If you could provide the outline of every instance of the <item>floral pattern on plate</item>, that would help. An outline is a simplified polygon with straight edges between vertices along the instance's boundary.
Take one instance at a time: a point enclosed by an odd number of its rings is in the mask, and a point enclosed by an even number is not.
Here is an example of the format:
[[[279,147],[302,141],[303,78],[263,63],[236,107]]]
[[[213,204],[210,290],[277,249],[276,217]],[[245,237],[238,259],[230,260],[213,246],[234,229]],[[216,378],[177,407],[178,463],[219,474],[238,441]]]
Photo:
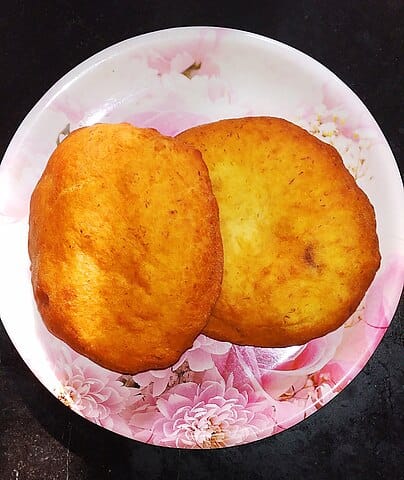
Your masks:
[[[403,198],[401,181],[389,148],[375,121],[354,94],[331,73],[312,59],[280,43],[244,32],[223,29],[194,27],[167,30],[134,38],[103,51],[77,67],[53,87],[31,111],[13,138],[0,167],[0,305],[3,322],[14,344],[39,380],[71,409],[94,423],[127,437],[156,445],[181,448],[216,448],[242,444],[270,436],[288,428],[315,412],[343,389],[363,367],[381,340],[391,320],[401,292],[404,274],[403,248],[404,224],[394,213],[402,210]],[[213,340],[201,334],[172,368],[132,375],[121,375],[107,370],[79,355],[45,330],[33,301],[26,244],[28,230],[27,218],[31,193],[57,143],[73,129],[99,122],[129,122],[141,127],[152,127],[167,135],[173,135],[192,126],[221,119],[249,115],[272,115],[289,119],[337,148],[346,164],[375,207],[382,258],[382,266],[362,303],[352,317],[338,330],[301,346],[273,349],[243,347]]]

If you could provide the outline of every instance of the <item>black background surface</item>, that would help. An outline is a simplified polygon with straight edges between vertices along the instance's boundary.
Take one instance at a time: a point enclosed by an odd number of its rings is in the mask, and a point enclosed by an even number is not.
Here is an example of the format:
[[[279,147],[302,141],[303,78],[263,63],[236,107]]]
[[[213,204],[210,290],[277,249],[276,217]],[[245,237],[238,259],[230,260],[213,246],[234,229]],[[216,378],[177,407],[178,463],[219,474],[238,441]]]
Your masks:
[[[179,451],[147,446],[118,436],[89,423],[73,413],[51,396],[30,373],[0,325],[0,479],[37,480],[58,479],[71,480],[94,479],[251,479],[404,479],[402,454],[403,406],[403,339],[401,306],[381,344],[367,366],[347,388],[325,407],[302,423],[277,436],[246,446],[214,451]],[[9,2],[0,8],[0,106],[0,151],[1,157],[16,128],[39,98],[65,73],[92,54],[119,41],[142,33],[169,27],[188,25],[219,25],[247,30],[274,38],[299,49],[325,64],[356,92],[378,121],[399,163],[404,132],[402,104],[403,69],[400,54],[403,50],[403,2],[399,1],[260,1],[237,2],[203,1],[120,1],[78,3],[56,0],[52,2]]]

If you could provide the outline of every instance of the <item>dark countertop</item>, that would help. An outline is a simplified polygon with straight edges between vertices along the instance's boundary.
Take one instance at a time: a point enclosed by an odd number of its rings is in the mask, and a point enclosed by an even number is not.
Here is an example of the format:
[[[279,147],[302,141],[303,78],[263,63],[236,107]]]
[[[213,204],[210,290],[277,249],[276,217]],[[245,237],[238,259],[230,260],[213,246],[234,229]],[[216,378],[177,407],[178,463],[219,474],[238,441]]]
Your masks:
[[[404,479],[402,430],[403,426],[403,301],[383,340],[367,366],[347,388],[325,407],[305,421],[279,435],[250,445],[215,451],[188,451],[170,450],[141,444],[118,436],[89,423],[67,409],[42,387],[22,361],[1,326],[0,328],[0,478],[21,480],[148,479],[301,479]],[[379,123],[399,161],[401,156],[401,145],[404,133],[402,83],[404,70],[398,59],[403,50],[403,3],[399,1],[333,2],[253,1],[229,4],[208,0],[198,2],[162,1],[102,2],[82,2],[86,6],[75,7],[74,2],[56,1],[52,2],[14,1],[2,6],[0,15],[1,71],[2,76],[0,130],[2,156],[15,130],[34,104],[54,82],[78,63],[100,50],[118,41],[146,32],[168,27],[187,25],[221,25],[260,33],[294,46],[317,59],[333,71],[359,95]]]

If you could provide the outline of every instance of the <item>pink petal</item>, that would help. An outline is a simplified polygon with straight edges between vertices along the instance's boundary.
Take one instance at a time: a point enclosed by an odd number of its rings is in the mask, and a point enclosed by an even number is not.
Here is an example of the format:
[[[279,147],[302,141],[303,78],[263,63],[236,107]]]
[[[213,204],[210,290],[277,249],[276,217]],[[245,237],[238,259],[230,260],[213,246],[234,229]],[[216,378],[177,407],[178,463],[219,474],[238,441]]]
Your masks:
[[[154,379],[155,378],[152,372],[147,371],[149,372],[144,372],[133,376],[133,380],[138,384],[141,386],[145,386],[150,384]]]
[[[171,71],[180,73],[185,70],[194,63],[194,59],[193,58],[189,53],[185,52],[186,53],[178,54],[172,59],[171,64]]]
[[[202,349],[207,352],[213,354],[217,355],[221,355],[227,353],[231,347],[231,343],[218,341],[206,336],[201,334],[197,338],[194,343],[193,349]]]
[[[160,396],[165,390],[166,389],[169,382],[169,377],[164,377],[166,378],[156,378],[153,384],[152,394],[155,398],[156,397]]]
[[[194,371],[199,372],[207,370],[214,366],[211,355],[205,351],[201,349],[190,351],[186,354],[186,358],[188,361],[190,369]]]
[[[162,427],[164,437],[175,437],[177,431],[178,430],[174,428],[174,422],[173,422],[167,421],[169,422],[164,423]]]
[[[168,399],[163,398],[159,398],[156,403],[157,407],[166,418],[172,418],[178,409],[187,405],[190,405],[190,399],[181,395],[174,393],[169,396]]]
[[[126,421],[123,419],[118,415],[112,415],[110,418],[112,422],[113,427],[111,428],[114,432],[128,437],[132,437],[132,431]]]
[[[193,382],[186,382],[188,383],[184,383],[176,385],[172,388],[170,389],[169,393],[172,394],[174,393],[183,397],[184,397],[189,400],[193,400],[198,393],[199,389],[199,385]],[[165,395],[168,393],[164,394]]]
[[[151,431],[145,430],[135,431],[135,433],[132,429],[131,433],[132,432],[130,436],[134,439],[144,443],[150,443],[153,435]]]
[[[225,394],[225,389],[223,384],[218,382],[212,382],[208,381],[210,382],[204,382],[201,386],[201,390],[199,398],[206,403],[207,403],[213,398],[217,396],[221,397]]]
[[[298,356],[294,359],[292,361],[286,362],[276,368],[276,372],[292,371],[296,372],[299,371],[299,374],[310,374],[322,368],[334,355],[337,348],[341,344],[343,333],[343,327],[323,337],[315,339],[309,342]]]
[[[213,368],[202,373],[201,380],[199,383],[201,384],[205,381],[210,381],[222,383],[225,383],[223,378],[216,367]]]
[[[233,345],[230,350],[227,354],[221,357],[216,357],[218,358],[214,361],[218,371],[225,381],[231,373],[234,378],[234,385],[241,388],[248,382],[246,374],[243,367],[240,364],[236,352],[237,347]]]
[[[132,416],[130,421],[130,425],[138,428],[151,430],[155,422],[161,418],[161,413],[156,410],[152,410],[147,412],[135,412]]]

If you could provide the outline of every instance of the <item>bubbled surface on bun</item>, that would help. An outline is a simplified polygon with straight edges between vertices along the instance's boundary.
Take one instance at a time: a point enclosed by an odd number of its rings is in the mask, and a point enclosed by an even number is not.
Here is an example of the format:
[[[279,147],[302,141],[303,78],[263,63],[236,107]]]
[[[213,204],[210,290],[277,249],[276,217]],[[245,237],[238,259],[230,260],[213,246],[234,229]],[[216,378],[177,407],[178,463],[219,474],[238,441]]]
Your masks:
[[[345,167],[340,156],[333,147],[322,142],[301,128],[282,119],[266,117],[247,118],[226,120],[193,128],[181,134],[177,137],[200,150],[209,170],[214,192],[218,202],[224,250],[224,274],[221,294],[204,333],[216,339],[242,344],[269,347],[278,347],[302,344],[336,329],[355,311],[374,277],[380,262],[374,211],[368,199]]]
[[[139,129],[127,124],[99,124],[74,131],[54,151],[31,199],[29,226],[29,252],[32,264],[32,281],[35,299],[44,322],[49,330],[76,350],[106,368],[123,373],[131,373],[167,367],[175,363],[207,323],[208,317],[219,294],[223,263],[217,204],[213,195],[208,172],[199,152],[175,139],[165,137],[151,129]]]

